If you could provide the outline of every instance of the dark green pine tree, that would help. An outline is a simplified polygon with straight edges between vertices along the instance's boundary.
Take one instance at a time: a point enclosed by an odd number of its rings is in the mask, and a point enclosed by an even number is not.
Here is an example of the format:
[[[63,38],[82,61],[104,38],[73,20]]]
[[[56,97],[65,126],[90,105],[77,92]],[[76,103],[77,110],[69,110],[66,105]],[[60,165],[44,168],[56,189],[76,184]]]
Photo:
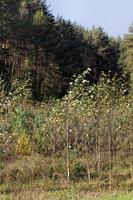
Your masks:
[[[122,55],[122,62],[124,65],[125,69],[129,71],[130,73],[132,86],[133,88],[133,23],[129,28],[129,34],[126,35],[123,42],[123,49],[124,53]]]
[[[12,77],[13,75],[14,68],[13,67],[13,56],[11,55],[14,55],[14,47],[15,43],[13,42],[16,40],[15,33],[17,32],[18,28],[18,23],[19,25],[18,19],[19,21],[18,14],[19,0],[1,0],[0,3],[0,76],[6,81],[8,86],[10,86]]]
[[[94,27],[91,31],[87,31],[85,35],[86,43],[87,41],[88,47],[86,53],[87,53],[86,56],[87,58],[85,59],[88,66],[92,69],[91,76],[91,81],[96,82],[99,78],[100,75],[102,71],[107,74],[109,73],[113,76],[114,74],[119,72],[118,60],[120,55],[120,51],[119,42],[116,42],[118,41],[114,39],[109,37],[103,30],[102,28],[96,28]]]
[[[53,37],[54,18],[48,10],[45,0],[43,3],[38,0],[4,0],[0,2],[0,25],[1,29],[0,40],[0,71],[1,75],[6,81],[11,83],[14,78],[24,79],[31,78],[32,84],[33,97],[41,100],[48,95],[54,96],[56,94],[60,93],[61,72],[60,71],[58,65],[50,51],[51,41]]]
[[[33,2],[32,10],[30,10],[30,18],[32,19],[31,42],[32,45],[30,53],[32,52],[31,56],[32,58],[32,65],[33,71],[32,75],[33,77],[32,81],[33,85],[33,94],[35,99],[41,100],[49,98],[51,96],[59,96],[60,94],[62,82],[62,77],[61,72],[57,63],[54,55],[50,48],[54,48],[55,47],[51,44],[55,36],[54,37],[55,30],[54,32],[55,21],[53,16],[49,11],[45,1],[42,3],[41,1],[37,1],[37,3]]]
[[[77,30],[77,26],[69,21],[67,21],[61,18],[58,18],[56,21],[55,28],[54,32],[55,32],[54,36],[57,36],[52,39],[53,44],[53,48],[52,45],[50,50],[55,57],[58,64],[63,75],[64,81],[64,90],[65,92],[68,87],[69,83],[73,75],[76,74],[80,73],[84,69],[83,62],[84,42],[83,35]]]

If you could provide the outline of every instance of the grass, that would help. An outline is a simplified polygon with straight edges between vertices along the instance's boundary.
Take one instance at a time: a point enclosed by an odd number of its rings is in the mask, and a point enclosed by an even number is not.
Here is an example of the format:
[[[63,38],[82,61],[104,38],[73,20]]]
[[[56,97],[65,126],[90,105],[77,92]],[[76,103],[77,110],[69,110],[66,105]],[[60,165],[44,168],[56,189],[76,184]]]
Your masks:
[[[106,193],[104,198],[104,194],[96,193],[79,193],[73,190],[66,190],[64,191],[52,191],[48,192],[32,191],[22,191],[21,193],[8,195],[0,195],[0,200],[133,200],[133,192],[129,193],[114,194],[108,195]]]
[[[133,193],[122,194],[108,195],[106,194],[105,196],[107,197],[99,197],[104,195],[103,194],[97,193],[76,193],[75,191],[71,190],[67,191],[57,191],[45,193],[42,192],[41,194],[37,192],[35,193],[25,193],[25,192],[13,199],[11,200],[20,200],[18,199],[25,200],[37,200],[35,199],[42,200],[133,200]]]
[[[131,193],[124,193],[111,195],[110,197],[108,196],[104,198],[100,199],[101,200],[133,200],[133,192],[129,192]]]
[[[22,185],[20,188],[20,185],[1,185],[0,188],[1,188],[0,193],[0,200],[133,200],[133,192],[120,192],[114,191],[116,192],[110,192],[99,190],[92,191],[88,189],[83,187],[79,187],[79,185],[75,185],[62,187],[57,187],[57,185],[53,186],[52,186],[48,190],[47,185],[47,183],[37,182],[36,182],[26,185]]]
[[[0,195],[0,200],[10,200],[10,197],[6,195]]]

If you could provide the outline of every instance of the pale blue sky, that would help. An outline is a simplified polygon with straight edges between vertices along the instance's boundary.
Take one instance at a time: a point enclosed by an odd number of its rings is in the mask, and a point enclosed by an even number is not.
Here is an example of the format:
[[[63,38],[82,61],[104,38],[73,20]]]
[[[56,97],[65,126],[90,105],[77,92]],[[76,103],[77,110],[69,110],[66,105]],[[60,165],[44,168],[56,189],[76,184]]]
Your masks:
[[[128,32],[129,27],[133,21],[133,0],[47,0],[47,3],[51,5],[50,9],[55,16],[59,15],[66,19],[69,19],[74,22],[76,21],[79,24],[85,27],[90,29],[94,25],[103,27],[106,32],[113,36],[118,36],[118,35],[122,36]]]

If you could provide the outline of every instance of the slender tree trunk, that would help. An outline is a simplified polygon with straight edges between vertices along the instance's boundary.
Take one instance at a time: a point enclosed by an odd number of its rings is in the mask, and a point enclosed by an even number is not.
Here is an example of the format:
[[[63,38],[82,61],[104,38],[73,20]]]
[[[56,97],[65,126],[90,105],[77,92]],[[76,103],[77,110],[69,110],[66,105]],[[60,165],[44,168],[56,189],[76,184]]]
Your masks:
[[[70,180],[70,158],[69,145],[69,130],[67,130],[67,181],[69,184]]]
[[[129,147],[130,161],[130,175],[131,173],[130,177],[131,175],[131,180],[133,180],[133,167],[132,158],[132,154],[131,143],[130,141]]]
[[[101,146],[100,148],[101,143],[101,139],[99,135],[98,140],[98,154],[97,152],[98,156],[98,163],[97,166],[99,176],[100,174],[100,170],[101,156],[101,148],[100,150]]]
[[[111,136],[109,136],[108,144],[109,154],[109,189],[111,192],[112,188],[112,176],[111,163]]]
[[[91,180],[91,173],[89,164],[87,164],[87,171],[89,183]]]

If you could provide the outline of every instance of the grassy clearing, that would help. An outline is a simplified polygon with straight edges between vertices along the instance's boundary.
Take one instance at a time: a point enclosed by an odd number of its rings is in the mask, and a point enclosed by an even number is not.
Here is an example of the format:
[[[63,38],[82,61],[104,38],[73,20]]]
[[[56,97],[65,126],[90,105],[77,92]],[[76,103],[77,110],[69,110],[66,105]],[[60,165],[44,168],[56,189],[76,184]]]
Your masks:
[[[133,192],[129,193],[124,193],[111,195],[110,197],[108,196],[104,198],[100,199],[101,200],[133,200]]]
[[[85,183],[78,183],[75,185],[68,186],[68,185],[62,183],[62,186],[57,184],[53,185],[50,186],[50,182],[42,182],[37,181],[30,184],[21,185],[17,184],[9,185],[0,185],[0,200],[133,200],[133,192],[126,192],[128,191],[122,192],[113,191],[111,192],[107,191],[99,189],[100,190],[94,189],[96,190],[88,190],[90,189],[85,187]]]
[[[83,192],[79,192],[73,189],[69,189],[71,190],[52,191],[48,192],[36,190],[32,191],[23,191],[17,194],[6,195],[2,195],[0,196],[0,200],[133,200],[133,192],[129,193],[120,193],[122,194],[117,193],[113,194],[95,193]]]

